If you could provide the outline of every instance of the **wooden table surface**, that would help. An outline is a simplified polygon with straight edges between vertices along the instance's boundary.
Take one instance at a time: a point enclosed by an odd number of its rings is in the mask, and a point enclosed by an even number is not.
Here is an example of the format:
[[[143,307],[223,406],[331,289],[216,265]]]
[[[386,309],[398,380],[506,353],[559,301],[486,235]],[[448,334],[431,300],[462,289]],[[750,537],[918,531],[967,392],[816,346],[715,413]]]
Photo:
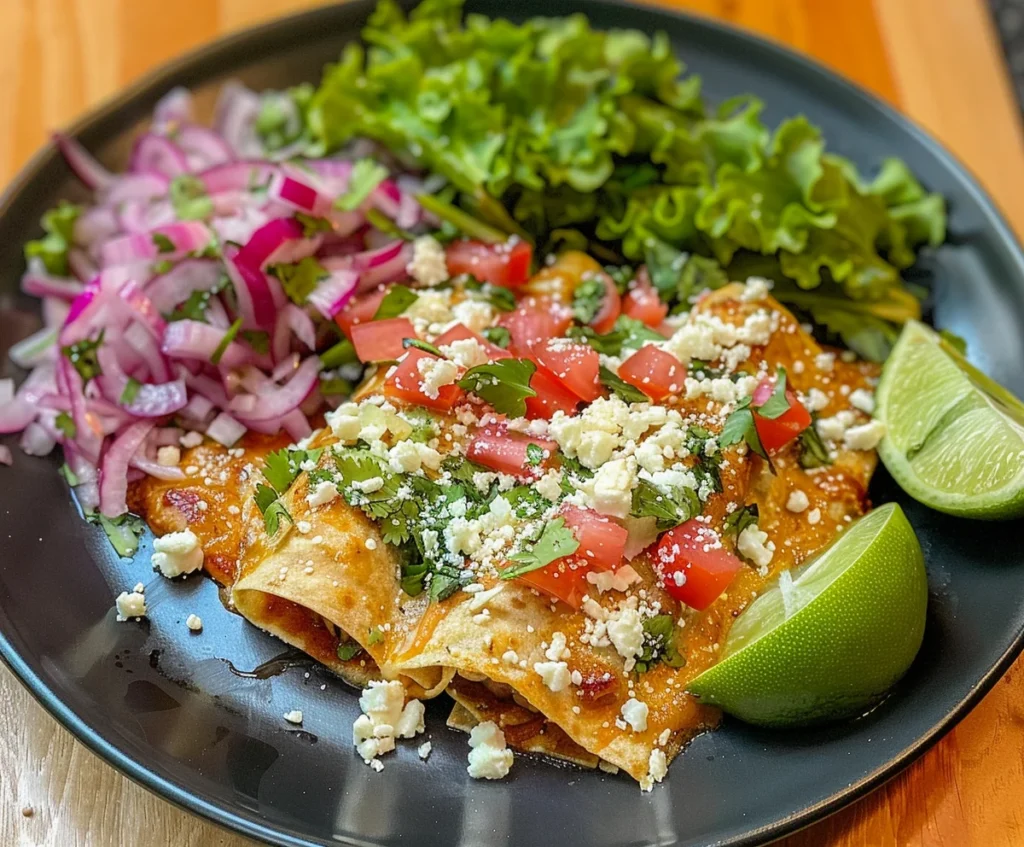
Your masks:
[[[661,0],[747,27],[808,53],[883,97],[934,133],[972,169],[995,198],[1020,235],[1024,236],[1024,141],[998,43],[982,0]],[[315,4],[315,0],[0,0],[0,185],[5,184],[44,141],[50,128],[63,126],[153,67],[218,35]],[[934,847],[1024,845],[1024,663],[1022,659],[957,728],[918,762],[871,796],[786,841],[785,847],[919,845]],[[179,847],[241,847],[252,843],[176,809],[126,779],[87,750],[51,719],[4,667],[0,670],[0,845]]]

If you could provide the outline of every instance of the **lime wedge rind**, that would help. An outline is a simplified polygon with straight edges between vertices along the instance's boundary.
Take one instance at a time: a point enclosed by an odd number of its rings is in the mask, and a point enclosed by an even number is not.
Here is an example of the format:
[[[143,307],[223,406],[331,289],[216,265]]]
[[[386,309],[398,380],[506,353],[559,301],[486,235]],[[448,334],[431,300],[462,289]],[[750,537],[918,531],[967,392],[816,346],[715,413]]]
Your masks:
[[[800,725],[859,715],[876,703],[909,667],[923,639],[928,587],[920,545],[899,505],[886,504],[851,526],[828,548],[794,573],[787,588],[785,579],[765,592],[738,618],[724,646],[722,660],[690,683],[690,692],[748,722],[771,726]]]
[[[986,519],[1005,519],[1024,515],[1024,405],[1008,391],[985,375],[930,329],[917,322],[908,322],[884,369],[876,397],[876,416],[886,424],[887,434],[879,446],[879,454],[890,473],[907,493],[925,505],[953,515]]]

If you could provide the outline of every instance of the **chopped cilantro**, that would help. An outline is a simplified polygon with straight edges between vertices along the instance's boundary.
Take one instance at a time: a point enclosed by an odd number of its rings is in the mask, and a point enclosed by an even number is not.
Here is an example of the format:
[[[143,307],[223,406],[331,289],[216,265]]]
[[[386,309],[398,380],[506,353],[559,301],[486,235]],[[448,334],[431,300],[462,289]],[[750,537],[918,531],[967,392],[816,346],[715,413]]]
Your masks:
[[[650,517],[656,518],[658,531],[666,531],[700,514],[701,506],[697,492],[690,487],[679,486],[666,490],[647,480],[641,479],[632,493],[632,501],[630,515],[637,518]]]
[[[790,403],[786,396],[786,389],[787,377],[785,368],[779,367],[777,371],[777,381],[771,396],[760,406],[754,407],[760,417],[767,419],[777,419],[790,410]]]
[[[274,275],[281,283],[283,289],[291,301],[300,306],[305,304],[309,296],[321,282],[329,277],[329,272],[313,257],[306,257],[298,262],[291,264],[276,264],[268,266],[268,272]]]
[[[429,567],[426,562],[418,561],[417,562],[403,563],[401,567],[401,575],[400,585],[404,593],[410,596],[417,596],[423,591],[425,579],[429,572]]]
[[[725,370],[712,367],[709,362],[698,359],[691,359],[688,364],[688,373],[694,377],[714,379],[730,376]]]
[[[232,324],[224,334],[224,335],[211,355],[210,360],[211,364],[218,365],[228,348],[240,331],[242,324],[242,318],[238,317]]]
[[[394,284],[389,287],[372,320],[380,320],[393,318],[402,314],[418,300],[418,295],[405,285]]]
[[[640,349],[645,341],[665,341],[664,337],[640,321],[620,314],[612,331],[605,334],[598,334],[592,328],[585,326],[572,326],[566,334],[576,340],[584,341],[598,352],[606,355],[617,356],[621,354],[623,349]]]
[[[774,467],[771,460],[761,442],[750,405],[751,397],[745,397],[738,402],[735,409],[728,416],[718,439],[719,445],[725,447],[745,441],[749,448],[755,453],[763,458],[774,472]]]
[[[208,218],[213,214],[214,208],[212,199],[208,196],[204,183],[194,175],[188,174],[180,174],[172,179],[169,188],[170,201],[178,218],[182,220],[200,220]],[[160,252],[172,252],[164,250]]]
[[[755,504],[750,504],[742,507],[731,513],[725,520],[723,528],[725,535],[730,535],[737,538],[748,526],[757,523],[759,516],[758,506]]]
[[[256,488],[254,499],[264,518],[265,530],[271,537],[277,533],[281,516],[291,522],[292,518],[286,507],[278,498],[278,492],[269,486],[259,483]]]
[[[372,191],[387,177],[388,173],[386,168],[370,159],[360,159],[354,163],[350,172],[346,191],[337,198],[334,203],[335,208],[345,211],[352,211],[358,208],[369,196]]]
[[[333,378],[322,378],[319,383],[319,390],[322,395],[336,397],[349,395],[353,392],[354,388],[353,384],[349,381],[339,377]]]
[[[829,466],[832,462],[828,450],[822,441],[813,423],[801,432],[798,439],[800,450],[800,463],[803,468],[808,469]]]
[[[56,427],[67,439],[71,440],[75,438],[77,433],[77,428],[70,414],[62,411],[57,414],[54,422]]]
[[[139,517],[130,513],[126,513],[113,518],[109,518],[97,512],[88,512],[84,515],[89,522],[99,525],[104,531],[118,555],[125,558],[132,558],[137,551],[139,537],[145,532],[146,526],[145,522]]]
[[[451,573],[444,569],[433,572],[430,583],[430,595],[432,600],[440,602],[453,595],[462,585],[467,581],[459,575]]]
[[[174,266],[174,262],[164,259],[166,260],[158,260],[152,264],[152,271],[154,275],[163,275],[169,272]]]
[[[637,673],[644,673],[651,669],[653,665],[660,661],[671,667],[677,668],[685,666],[686,660],[678,651],[676,644],[677,631],[673,617],[668,614],[661,614],[644,619],[642,623],[644,635],[643,644],[643,651],[637,659],[635,669]]]
[[[499,413],[514,418],[523,417],[526,412],[526,398],[535,397],[537,392],[530,387],[530,381],[536,370],[536,365],[531,361],[524,359],[509,358],[470,368],[458,382],[459,387],[474,393],[487,402]]]
[[[258,330],[241,330],[240,335],[255,352],[262,355],[269,353],[270,347],[270,336],[266,331]]]
[[[80,481],[77,475],[73,472],[68,464],[65,462],[59,467],[59,473],[71,487],[79,486]]]
[[[163,254],[174,253],[176,248],[172,240],[165,234],[158,232],[153,232],[151,238],[159,253]]]
[[[526,448],[527,464],[532,467],[535,467],[541,464],[544,459],[544,450],[537,443],[529,443]]]
[[[57,207],[48,211],[43,215],[41,223],[46,235],[41,239],[30,241],[25,246],[24,251],[26,260],[37,258],[42,262],[48,273],[57,276],[68,276],[70,272],[68,264],[68,252],[73,242],[73,231],[75,223],[82,211],[82,207],[62,200]]]
[[[588,324],[593,321],[600,311],[606,296],[605,284],[599,276],[589,276],[581,281],[574,291],[572,304],[573,314],[576,320],[583,324]]]
[[[368,631],[367,644],[371,646],[384,642],[384,634],[378,626]]]
[[[331,221],[325,218],[314,216],[299,212],[295,214],[295,220],[303,226],[303,238],[312,238],[321,233],[328,233],[333,231],[333,225]]]
[[[478,294],[495,309],[504,312],[509,312],[514,310],[516,306],[516,301],[514,293],[509,289],[486,282],[481,282],[468,273],[460,278],[465,290]]]
[[[142,384],[133,378],[129,377],[122,392],[119,403],[124,406],[129,406],[135,401]]]
[[[540,517],[550,506],[550,502],[544,497],[532,485],[519,485],[500,495],[507,501],[518,516],[525,519]]]
[[[510,331],[507,328],[498,326],[488,327],[483,329],[482,333],[486,340],[504,349],[507,348],[511,341]]]
[[[322,448],[306,450],[284,448],[267,454],[262,474],[278,493],[283,494],[291,485],[301,472],[301,465],[307,461],[318,462],[323,452]]]
[[[407,349],[412,348],[426,352],[443,359],[447,357],[434,345],[428,342],[415,338],[405,338],[403,341],[403,348]]]
[[[353,641],[339,644],[336,651],[338,659],[344,662],[350,661],[363,652],[362,646],[356,642]]]
[[[628,403],[649,402],[650,398],[639,389],[625,381],[609,368],[601,365],[599,369],[599,379],[602,384],[618,397]]]
[[[62,353],[75,368],[85,384],[93,379],[103,374],[98,362],[97,351],[104,339],[105,330],[101,330],[95,339],[84,339],[73,344],[62,348]]]
[[[512,579],[546,566],[559,559],[572,554],[579,548],[579,542],[565,525],[564,519],[559,517],[547,523],[531,549],[511,555],[509,559],[517,564],[503,571],[501,575],[503,579]]]
[[[324,369],[335,369],[347,364],[359,363],[355,353],[354,347],[349,339],[344,339],[320,354],[321,363]]]
[[[399,227],[393,220],[377,209],[371,208],[366,211],[365,216],[368,223],[376,229],[397,239],[408,241],[414,240],[416,236],[409,232]]]

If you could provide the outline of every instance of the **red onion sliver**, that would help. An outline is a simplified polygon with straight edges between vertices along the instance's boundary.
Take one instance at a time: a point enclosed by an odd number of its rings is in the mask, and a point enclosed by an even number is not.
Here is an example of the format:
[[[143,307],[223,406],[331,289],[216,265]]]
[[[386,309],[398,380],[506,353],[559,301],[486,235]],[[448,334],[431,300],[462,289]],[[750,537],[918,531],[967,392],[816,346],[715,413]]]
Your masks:
[[[161,348],[164,355],[176,359],[185,359],[208,362],[223,340],[226,332],[201,322],[192,320],[182,320],[169,323],[164,334]],[[219,363],[222,367],[233,368],[246,364],[253,358],[253,354],[238,342],[231,341],[225,349]]]
[[[52,452],[56,445],[56,441],[44,426],[36,422],[32,422],[24,429],[19,445],[22,451],[28,455],[37,456],[45,456]]]
[[[229,411],[237,412],[242,419],[255,421],[265,421],[269,419],[282,417],[298,407],[316,386],[318,373],[321,367],[319,356],[310,356],[299,367],[285,385],[267,391],[252,402],[251,395],[236,397],[229,406]]]
[[[130,158],[129,169],[134,172],[154,172],[173,177],[188,172],[188,164],[184,152],[169,138],[148,132],[137,139]]]
[[[127,475],[129,464],[155,424],[151,421],[140,421],[129,426],[113,442],[107,449],[104,455],[101,468],[99,492],[101,513],[108,517],[115,517],[128,512],[126,501],[127,489]]]
[[[145,292],[156,310],[161,314],[170,312],[177,306],[186,301],[194,291],[206,291],[216,286],[222,277],[223,271],[216,262],[208,260],[189,259],[179,263],[165,274],[154,278],[146,285]]]
[[[100,250],[101,264],[105,267],[125,264],[142,260],[162,260],[175,261],[184,257],[188,254],[206,248],[212,237],[212,233],[205,224],[195,221],[185,221],[157,228],[151,233],[129,235],[113,239],[105,243]],[[157,241],[163,242],[170,242],[171,249],[158,246]]]
[[[148,475],[162,480],[171,481],[179,481],[185,479],[185,475],[181,468],[176,466],[165,466],[143,456],[137,454],[131,458],[129,463],[131,467],[143,472],[144,475]]]
[[[54,141],[70,168],[89,189],[101,189],[111,184],[114,179],[113,175],[108,171],[76,140],[59,133],[53,135]]]
[[[348,269],[334,270],[327,279],[320,283],[314,291],[308,296],[308,302],[312,305],[328,320],[333,320],[334,316],[341,311],[356,292],[359,281],[359,275],[356,271]]]
[[[275,361],[281,361],[290,351],[289,340],[292,333],[308,350],[313,350],[316,343],[316,332],[315,327],[309,315],[297,306],[289,303],[280,310],[272,339],[272,354]]]
[[[225,268],[235,290],[239,313],[243,320],[243,327],[249,329],[273,326],[275,309],[274,299],[264,272],[257,267],[253,267],[240,261],[240,251],[232,247],[225,247]]]
[[[129,202],[155,200],[166,198],[169,190],[170,179],[165,174],[154,172],[144,172],[142,173],[126,173],[116,178],[106,191],[102,198],[104,205],[82,215],[99,214],[100,208],[114,215],[116,207]],[[97,239],[83,238],[82,243],[90,244]],[[78,238],[78,228],[76,224],[76,241]],[[97,229],[101,226],[98,221],[95,225]],[[90,231],[94,225],[90,220]]]
[[[206,435],[223,446],[230,448],[246,433],[246,427],[226,412],[217,416],[210,424],[206,431]]]
[[[153,121],[154,125],[163,128],[170,124],[176,124],[191,121],[193,117],[193,97],[191,91],[181,86],[177,86],[162,96],[154,108]]]
[[[177,145],[184,152],[190,171],[199,171],[232,161],[236,158],[234,151],[221,137],[207,128],[192,123],[178,127],[174,137]]]

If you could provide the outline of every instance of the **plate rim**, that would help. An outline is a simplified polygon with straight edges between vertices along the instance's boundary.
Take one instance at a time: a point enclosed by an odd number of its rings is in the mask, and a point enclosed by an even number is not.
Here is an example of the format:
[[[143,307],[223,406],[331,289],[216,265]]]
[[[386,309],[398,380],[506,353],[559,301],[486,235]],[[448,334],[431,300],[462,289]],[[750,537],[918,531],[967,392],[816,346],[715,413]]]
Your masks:
[[[811,57],[749,29],[695,12],[634,0],[587,0],[587,6],[652,12],[698,29],[702,28],[761,51],[793,69],[822,79],[839,87],[926,147],[946,169],[955,173],[978,206],[992,230],[1024,271],[1024,248],[996,201],[990,196],[968,165],[923,127],[878,96]],[[0,628],[0,660],[49,715],[104,762],[161,799],[229,831],[282,847],[303,847],[324,842],[296,835],[231,807],[211,802],[136,760],[106,738],[62,700],[29,665]],[[982,700],[1024,650],[1024,625],[997,660],[952,709],[928,731],[869,774],[822,801],[759,828],[711,842],[717,847],[755,847],[794,833],[821,820],[873,792],[923,755],[948,733]],[[280,31],[320,18],[331,18],[339,8],[373,4],[376,0],[358,0],[330,4],[273,18],[198,45],[156,66],[103,100],[70,123],[62,133],[75,139],[139,99],[158,94],[176,76],[198,68],[212,57],[258,43]],[[8,214],[10,207],[59,153],[51,138],[32,155],[0,192],[0,217]],[[364,845],[369,842],[336,833],[330,843]],[[408,0],[398,0],[405,9],[416,4]]]

